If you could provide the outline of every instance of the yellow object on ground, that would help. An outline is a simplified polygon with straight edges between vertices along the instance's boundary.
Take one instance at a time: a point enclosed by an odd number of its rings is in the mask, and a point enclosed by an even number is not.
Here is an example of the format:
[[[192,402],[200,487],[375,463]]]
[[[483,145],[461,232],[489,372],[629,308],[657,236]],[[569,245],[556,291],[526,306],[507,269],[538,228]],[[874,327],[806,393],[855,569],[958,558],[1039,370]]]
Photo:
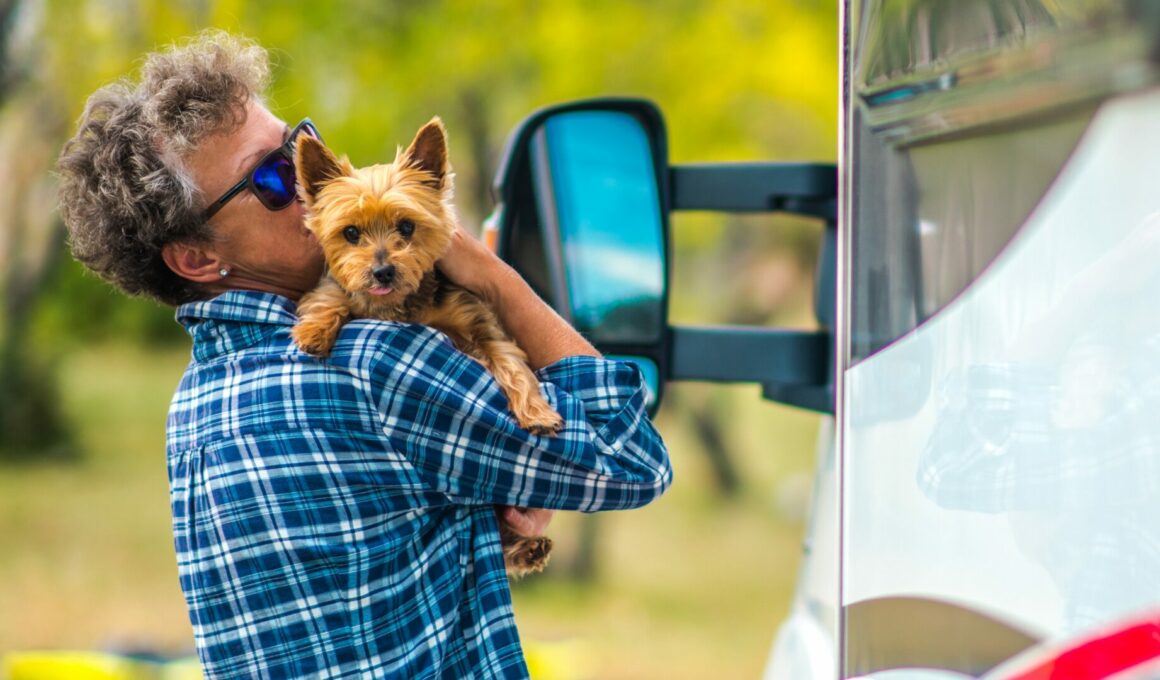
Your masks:
[[[26,651],[6,653],[0,660],[0,680],[203,680],[197,659],[192,657],[163,663],[142,660],[110,653],[83,651]],[[524,641],[524,649],[530,675],[533,680],[583,680],[590,677],[591,667],[583,643],[575,640],[547,641]]]
[[[577,640],[542,641],[524,640],[522,643],[530,677],[534,680],[585,680],[592,677],[592,666],[587,648],[583,641]]]
[[[160,663],[109,653],[85,651],[26,651],[6,653],[0,660],[0,680],[201,680],[200,667],[196,659],[192,658]]]

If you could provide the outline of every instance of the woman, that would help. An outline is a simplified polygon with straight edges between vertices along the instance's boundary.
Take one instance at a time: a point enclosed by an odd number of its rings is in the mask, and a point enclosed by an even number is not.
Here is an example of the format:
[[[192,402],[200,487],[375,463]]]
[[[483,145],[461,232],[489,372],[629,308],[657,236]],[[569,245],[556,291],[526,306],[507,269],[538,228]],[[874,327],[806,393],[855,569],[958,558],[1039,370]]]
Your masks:
[[[672,479],[665,447],[643,413],[644,387],[635,368],[606,360],[538,298],[519,276],[462,230],[439,266],[452,280],[492,300],[511,334],[524,347],[550,401],[567,421],[560,437],[537,437],[517,428],[493,379],[433,330],[419,326],[361,320],[345,325],[330,358],[323,361],[297,351],[289,337],[297,298],[316,284],[323,269],[321,250],[303,225],[303,209],[294,194],[292,152],[297,136],[320,134],[309,120],[291,128],[273,115],[259,99],[269,71],[261,48],[219,32],[208,32],[188,44],[148,56],[139,82],[111,85],[95,92],[59,161],[61,207],[75,258],[125,292],[172,304],[193,339],[193,357],[171,405],[167,434],[171,503],[179,572],[204,672],[210,677],[526,677],[493,508],[506,505],[505,517],[528,535],[540,534],[555,508],[589,511],[638,507],[661,495]]]

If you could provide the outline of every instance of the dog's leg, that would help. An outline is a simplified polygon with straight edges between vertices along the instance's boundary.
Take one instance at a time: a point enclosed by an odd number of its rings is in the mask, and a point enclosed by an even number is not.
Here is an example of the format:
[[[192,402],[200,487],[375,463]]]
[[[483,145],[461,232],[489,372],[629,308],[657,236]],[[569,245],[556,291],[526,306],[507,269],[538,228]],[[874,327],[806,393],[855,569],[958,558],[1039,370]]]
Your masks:
[[[536,434],[547,435],[557,434],[563,426],[563,419],[541,394],[539,382],[527,362],[527,357],[523,350],[507,336],[494,312],[474,295],[462,289],[451,289],[439,306],[431,310],[421,322],[439,329],[448,334],[460,350],[478,360],[493,376],[509,400],[509,406],[519,426]]]
[[[324,278],[318,287],[304,295],[298,306],[299,321],[291,331],[292,338],[302,351],[318,356],[328,356],[342,326],[352,316],[347,295],[338,284],[329,278]]]
[[[501,335],[481,339],[476,343],[480,350],[477,357],[496,378],[497,382],[508,397],[511,410],[520,426],[535,434],[546,435],[556,435],[563,426],[563,419],[551,406],[541,393],[539,381],[528,365],[526,354],[512,341]]]

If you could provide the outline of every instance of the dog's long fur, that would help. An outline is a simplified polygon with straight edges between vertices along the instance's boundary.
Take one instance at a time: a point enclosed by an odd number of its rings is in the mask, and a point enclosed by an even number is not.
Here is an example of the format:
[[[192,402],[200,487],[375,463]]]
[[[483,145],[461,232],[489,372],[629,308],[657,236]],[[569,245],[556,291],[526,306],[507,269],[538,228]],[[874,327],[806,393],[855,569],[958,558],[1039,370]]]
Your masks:
[[[449,281],[434,266],[447,250],[457,226],[451,201],[453,190],[444,126],[437,117],[420,130],[407,150],[399,152],[393,163],[355,169],[346,158],[339,159],[318,140],[302,135],[297,144],[296,162],[299,191],[308,209],[307,224],[322,246],[329,269],[317,288],[304,296],[298,306],[299,322],[291,332],[295,341],[306,353],[327,356],[343,324],[351,318],[375,318],[426,324],[447,334],[457,348],[480,362],[497,380],[519,425],[538,435],[557,434],[563,421],[542,396],[525,354],[507,335],[495,313],[481,298]],[[506,566],[513,576],[540,570],[546,564],[552,541],[546,537],[525,538],[514,533],[501,520]]]

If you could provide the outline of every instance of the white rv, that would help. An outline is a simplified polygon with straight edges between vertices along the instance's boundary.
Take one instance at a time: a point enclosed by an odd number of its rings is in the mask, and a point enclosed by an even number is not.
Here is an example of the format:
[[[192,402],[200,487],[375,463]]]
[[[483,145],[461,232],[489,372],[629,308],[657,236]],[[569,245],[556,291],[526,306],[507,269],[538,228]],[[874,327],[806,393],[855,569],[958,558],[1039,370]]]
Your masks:
[[[605,352],[636,360],[661,398],[667,380],[760,382],[765,397],[833,415],[823,428],[806,548],[793,610],[774,641],[767,678],[1003,678],[1011,680],[1160,677],[1160,3],[1156,0],[845,0],[842,15],[840,163],[668,164],[663,116],[650,102],[624,99],[575,102],[534,113],[513,135],[495,186],[500,204],[491,223],[499,250]],[[673,327],[667,321],[669,212],[685,210],[786,211],[818,217],[826,226],[817,287],[817,333],[763,328]]]

